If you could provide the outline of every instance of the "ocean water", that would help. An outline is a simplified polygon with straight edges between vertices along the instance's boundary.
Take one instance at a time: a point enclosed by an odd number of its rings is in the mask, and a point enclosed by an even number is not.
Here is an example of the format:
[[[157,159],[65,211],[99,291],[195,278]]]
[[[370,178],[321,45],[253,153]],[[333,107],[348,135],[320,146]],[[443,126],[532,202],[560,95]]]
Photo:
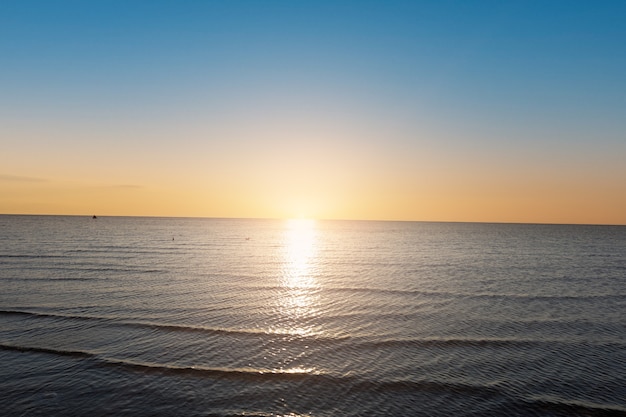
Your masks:
[[[0,414],[10,416],[593,416],[626,416],[626,227],[439,223],[141,218],[36,216],[0,216]]]

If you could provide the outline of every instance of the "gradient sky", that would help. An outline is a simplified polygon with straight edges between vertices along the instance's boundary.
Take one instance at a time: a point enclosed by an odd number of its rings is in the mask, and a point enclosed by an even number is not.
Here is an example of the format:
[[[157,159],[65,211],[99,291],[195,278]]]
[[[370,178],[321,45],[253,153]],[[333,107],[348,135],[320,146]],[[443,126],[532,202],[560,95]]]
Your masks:
[[[626,224],[626,2],[622,1],[108,1],[53,1],[7,0],[0,2],[0,213],[238,217],[305,217],[355,219]]]

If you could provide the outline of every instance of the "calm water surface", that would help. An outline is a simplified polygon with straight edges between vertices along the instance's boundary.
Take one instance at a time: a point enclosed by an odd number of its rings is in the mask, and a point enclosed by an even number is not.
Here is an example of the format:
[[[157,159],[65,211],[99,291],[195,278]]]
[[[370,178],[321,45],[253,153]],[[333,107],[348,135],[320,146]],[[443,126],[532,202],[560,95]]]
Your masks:
[[[9,416],[89,415],[172,416],[626,416],[626,227],[481,224],[137,218],[101,218],[42,216],[0,216],[0,411]]]

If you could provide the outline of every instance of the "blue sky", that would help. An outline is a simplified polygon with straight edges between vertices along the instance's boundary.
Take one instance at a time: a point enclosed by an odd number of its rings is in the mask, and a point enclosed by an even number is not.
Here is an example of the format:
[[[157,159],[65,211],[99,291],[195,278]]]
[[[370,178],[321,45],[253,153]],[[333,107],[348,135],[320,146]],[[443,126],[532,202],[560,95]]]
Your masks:
[[[353,190],[360,174],[365,185],[354,197],[367,201],[379,196],[395,201],[386,208],[353,217],[441,220],[467,219],[441,208],[448,197],[428,210],[394,211],[393,206],[415,206],[416,202],[403,196],[423,193],[423,201],[438,198],[417,178],[453,176],[441,183],[440,193],[459,196],[453,183],[474,187],[490,201],[498,198],[483,179],[494,177],[509,178],[511,187],[532,188],[542,178],[581,194],[610,184],[601,206],[623,207],[624,201],[615,196],[626,179],[621,163],[626,154],[626,2],[540,1],[507,2],[495,1],[336,1],[6,1],[0,4],[0,143],[6,151],[0,158],[7,198],[0,210],[10,212],[27,206],[23,183],[18,191],[8,177],[43,178],[70,200],[81,196],[68,190],[67,181],[82,181],[81,187],[102,186],[107,175],[122,183],[146,188],[166,199],[167,190],[158,188],[154,164],[165,170],[176,189],[192,176],[195,187],[206,187],[207,200],[184,203],[155,214],[190,215],[228,215],[227,203],[213,204],[222,177],[239,193],[259,176],[252,171],[238,174],[228,166],[244,164],[262,172],[284,163],[284,170],[264,179],[266,186],[299,166],[308,166],[295,171],[307,189],[323,189],[328,177],[314,182],[315,171],[324,170],[326,154],[336,177],[345,178],[344,191]],[[47,197],[35,198],[38,190],[30,190],[33,211],[62,211],[62,203],[46,208]],[[348,217],[351,209],[328,208],[313,215]],[[336,199],[341,189],[325,196],[312,191],[305,201]],[[509,205],[502,203],[471,219],[483,220]],[[265,205],[257,215],[279,216],[288,213]],[[354,179],[338,167],[352,154],[355,161],[345,162]],[[519,178],[529,173],[538,178],[520,186]],[[512,216],[509,220],[543,220],[540,214],[529,218]],[[255,216],[255,211],[234,210],[234,215]],[[478,202],[466,201],[473,211],[478,212]],[[110,172],[118,165],[127,177]],[[556,204],[561,210],[575,200],[569,200]],[[68,213],[88,208],[67,206]],[[374,179],[367,166],[381,172]],[[243,198],[236,205],[255,205]],[[599,213],[588,220],[603,222]],[[612,213],[607,221],[622,221]],[[185,166],[184,174],[170,167]],[[196,183],[198,176],[207,178],[204,184]],[[53,155],[57,165],[44,161]],[[384,194],[397,186],[396,195]],[[583,186],[577,175],[590,181]],[[186,194],[170,198],[186,200]]]

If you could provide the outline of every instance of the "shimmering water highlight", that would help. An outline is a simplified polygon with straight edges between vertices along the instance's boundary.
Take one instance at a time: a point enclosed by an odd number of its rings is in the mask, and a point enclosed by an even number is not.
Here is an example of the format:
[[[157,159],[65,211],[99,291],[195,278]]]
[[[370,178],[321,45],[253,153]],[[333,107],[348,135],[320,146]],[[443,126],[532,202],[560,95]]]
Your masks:
[[[478,416],[567,416],[626,415],[626,227],[592,226],[198,219],[56,217],[52,216],[0,216],[0,390],[0,408],[10,415],[257,416]]]

